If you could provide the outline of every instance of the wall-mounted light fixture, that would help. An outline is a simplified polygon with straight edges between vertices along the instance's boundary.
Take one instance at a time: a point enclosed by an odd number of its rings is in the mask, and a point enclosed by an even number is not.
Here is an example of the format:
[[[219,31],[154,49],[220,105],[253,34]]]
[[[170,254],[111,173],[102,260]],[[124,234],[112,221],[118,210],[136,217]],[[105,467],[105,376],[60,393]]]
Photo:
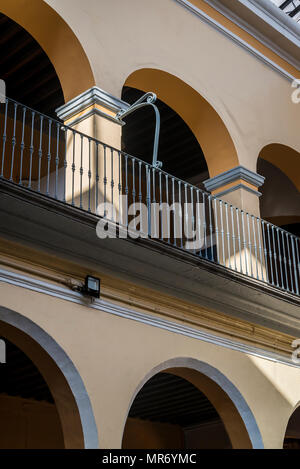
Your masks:
[[[84,295],[89,296],[93,298],[100,298],[100,289],[101,283],[99,278],[92,276],[88,275],[85,279],[85,283],[81,286],[77,286],[74,288],[73,286],[73,289],[83,294]]]

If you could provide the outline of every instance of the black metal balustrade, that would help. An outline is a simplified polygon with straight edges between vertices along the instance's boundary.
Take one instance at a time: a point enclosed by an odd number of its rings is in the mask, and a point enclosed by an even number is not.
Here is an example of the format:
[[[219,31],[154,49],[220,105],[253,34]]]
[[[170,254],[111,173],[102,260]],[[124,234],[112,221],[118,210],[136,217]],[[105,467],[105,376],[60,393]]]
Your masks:
[[[299,296],[300,262],[300,239],[284,230],[227,203],[196,187],[115,148],[79,132],[10,99],[6,99],[6,104],[0,104],[0,135],[2,140],[0,148],[0,178],[55,199],[61,202],[98,215],[100,220],[113,222],[109,226],[118,227],[117,235],[122,236],[129,231],[129,235],[153,238],[235,271]]]

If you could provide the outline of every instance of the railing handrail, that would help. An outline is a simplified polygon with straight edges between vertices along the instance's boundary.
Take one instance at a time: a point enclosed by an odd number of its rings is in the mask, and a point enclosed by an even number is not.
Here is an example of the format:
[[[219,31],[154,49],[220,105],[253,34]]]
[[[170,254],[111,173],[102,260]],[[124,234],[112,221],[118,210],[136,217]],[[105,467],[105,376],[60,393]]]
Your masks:
[[[128,157],[132,160],[139,162],[157,172],[162,174],[183,185],[193,189],[205,195],[212,200],[216,200],[221,202],[236,211],[236,210],[245,215],[260,221],[265,224],[288,234],[288,235],[300,240],[300,237],[276,225],[271,222],[238,207],[202,189],[167,172],[160,168],[158,168],[138,157],[132,155],[102,141],[80,131],[75,129],[59,120],[55,118],[50,117],[45,114],[6,96],[6,102],[10,102],[28,110],[36,115],[42,116],[45,119],[60,126],[61,130],[66,130],[87,139],[91,142],[93,142],[97,145],[101,145],[114,151],[125,157]]]

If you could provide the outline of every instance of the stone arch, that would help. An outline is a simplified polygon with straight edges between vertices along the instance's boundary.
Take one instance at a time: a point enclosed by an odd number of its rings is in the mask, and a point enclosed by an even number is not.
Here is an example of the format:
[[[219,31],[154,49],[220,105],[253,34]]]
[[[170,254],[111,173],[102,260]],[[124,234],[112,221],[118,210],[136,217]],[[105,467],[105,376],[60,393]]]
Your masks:
[[[66,449],[93,449],[98,447],[98,433],[89,397],[82,380],[72,361],[55,340],[36,324],[19,313],[0,306],[0,330],[1,336],[12,342],[26,354],[36,366],[45,380],[52,394],[60,418]]]
[[[95,81],[91,66],[82,46],[72,30],[57,12],[42,0],[0,0],[0,12],[6,15],[21,26],[34,37],[48,56],[55,69],[61,84],[66,102],[75,97],[89,88],[95,85]]]
[[[132,397],[127,414],[126,421],[132,405],[138,393],[151,378],[161,372],[171,373],[187,380],[203,392],[213,405],[219,414],[222,420],[232,444],[232,447],[236,449],[240,448],[261,449],[264,447],[260,431],[256,422],[254,415],[243,397],[234,384],[224,375],[219,370],[208,364],[192,358],[175,358],[162,363],[150,371],[139,384]]]
[[[165,103],[170,107],[183,119],[193,132],[199,143],[203,151],[211,178],[221,173],[239,165],[237,152],[231,136],[221,117],[209,102],[194,89],[176,76],[164,71],[157,69],[144,68],[137,70],[130,75],[125,82],[125,86],[136,88],[146,92],[151,91],[156,93],[159,99]]]

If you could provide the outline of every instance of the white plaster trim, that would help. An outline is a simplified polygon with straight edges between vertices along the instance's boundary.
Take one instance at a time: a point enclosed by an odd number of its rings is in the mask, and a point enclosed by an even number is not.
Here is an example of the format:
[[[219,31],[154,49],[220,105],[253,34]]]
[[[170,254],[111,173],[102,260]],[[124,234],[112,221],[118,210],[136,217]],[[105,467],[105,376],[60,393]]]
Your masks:
[[[213,191],[226,185],[241,179],[242,180],[251,184],[254,186],[259,187],[264,184],[265,178],[257,173],[250,170],[242,166],[238,166],[233,168],[214,177],[203,181],[203,183],[207,191]],[[228,190],[231,191],[231,189]]]
[[[244,344],[237,341],[215,335],[211,333],[202,331],[192,327],[183,325],[175,322],[132,310],[101,299],[88,304],[80,293],[75,292],[68,288],[49,283],[23,274],[19,274],[5,269],[0,269],[0,282],[9,284],[54,297],[82,305],[127,319],[132,320],[188,337],[206,342],[250,355],[269,360],[275,362],[299,368],[299,365],[295,364],[292,359],[280,354],[249,345]]]
[[[214,197],[216,197],[220,198],[237,190],[241,189],[245,190],[250,193],[258,197],[261,197],[262,193],[242,184],[238,184],[238,185],[233,186],[228,189],[214,194]]]
[[[69,120],[69,119],[93,105],[100,105],[116,113],[116,115],[119,111],[128,109],[129,104],[121,100],[106,92],[98,87],[94,86],[57,109],[56,108],[56,112],[59,118],[64,121]],[[104,115],[113,118],[107,114]]]
[[[299,25],[285,14],[269,0],[264,1],[260,0],[262,4],[258,4],[257,0],[238,0],[237,2],[241,3],[252,12],[274,29],[285,38],[299,48],[300,46],[300,29]],[[286,61],[296,68],[300,68],[300,61],[291,56],[288,52],[284,51],[280,46],[276,46],[273,41],[268,38],[254,27],[242,19],[236,14],[234,12],[235,3],[232,4],[232,9],[222,4],[221,0],[203,0],[216,10],[260,42]]]
[[[237,35],[232,32],[187,0],[174,0],[178,3],[197,16],[202,20],[224,35],[238,45],[253,55],[262,62],[270,68],[277,72],[281,75],[286,79],[293,82],[296,78],[277,64],[253,47]]]

